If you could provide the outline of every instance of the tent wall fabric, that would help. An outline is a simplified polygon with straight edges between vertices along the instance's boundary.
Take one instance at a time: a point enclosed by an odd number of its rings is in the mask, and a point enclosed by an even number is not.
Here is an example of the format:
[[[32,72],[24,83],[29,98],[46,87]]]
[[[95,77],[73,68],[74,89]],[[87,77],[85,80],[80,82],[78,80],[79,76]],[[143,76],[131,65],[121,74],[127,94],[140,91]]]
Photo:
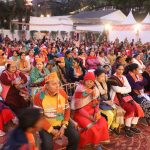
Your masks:
[[[110,22],[112,22],[116,24],[118,24],[122,22],[126,19],[126,17],[120,10],[116,10],[118,11],[112,12],[112,13],[102,17],[100,19],[105,21],[106,23]],[[106,21],[107,21],[108,22],[106,22]]]
[[[30,30],[45,31],[72,31],[73,29],[73,23],[71,19],[69,17],[71,16],[58,16],[54,17],[30,17]]]
[[[150,24],[150,14],[148,13],[144,20],[141,22],[144,24]]]
[[[72,18],[74,23],[77,24],[86,24],[90,25],[91,23],[91,25],[100,24],[102,24],[100,25],[108,23],[115,24],[119,24],[127,17],[119,10],[99,10],[97,11],[90,11],[82,12],[78,14],[73,15],[71,18]]]
[[[30,20],[30,30],[45,31],[60,31],[58,32],[64,31],[69,32],[73,31],[78,32],[82,31],[85,32],[101,32],[105,30],[105,25],[110,23],[111,27],[112,28],[108,31],[109,33],[109,40],[112,41],[118,37],[120,40],[124,40],[126,37],[130,41],[133,39],[138,40],[140,37],[142,42],[148,42],[148,41],[150,37],[150,17],[149,13],[141,23],[140,26],[140,30],[136,30],[137,23],[133,15],[131,10],[128,16],[127,17],[119,10],[98,10],[100,11],[95,11],[83,12],[76,14],[72,16],[65,16],[45,17],[31,17]]]
[[[102,25],[107,23],[116,24],[120,23],[127,17],[119,10],[100,10],[98,11],[94,11],[84,12],[71,16],[63,16],[45,17],[30,17],[30,30],[45,31],[45,30],[48,31],[73,31],[75,26],[77,30],[94,31],[101,31],[102,29]]]
[[[150,36],[150,17],[149,12],[145,18],[140,24],[136,22],[133,16],[132,11],[130,11],[129,15],[127,17],[122,23],[123,24],[118,25],[114,25],[113,24],[112,29],[109,33],[109,40],[112,41],[116,38],[118,37],[119,40],[124,40],[126,37],[130,42],[133,39],[137,40],[136,41],[140,39],[143,43],[148,42],[149,42]],[[138,26],[139,25],[137,32],[136,30],[136,26]]]
[[[109,35],[108,39],[111,41],[114,41],[118,36],[118,38],[120,41],[124,41],[126,37],[130,43],[132,40],[133,39],[135,39],[135,41],[138,41],[140,38],[143,43],[149,42],[150,36],[150,30],[148,31],[143,31],[138,34],[137,34],[133,31],[120,31],[122,32],[118,31],[114,31],[109,33]]]
[[[126,18],[122,23],[124,25],[129,25],[136,24],[137,23],[132,13],[132,9],[129,14]]]
[[[131,39],[136,39],[137,38],[135,32],[133,31],[116,31],[118,30],[111,32],[109,34],[109,38],[107,38],[111,41],[114,41],[117,37],[120,41],[124,41],[126,37],[128,40],[129,41],[133,40]]]
[[[140,30],[139,28],[140,32],[145,31],[150,31],[150,24],[136,24],[134,25],[113,25],[112,27],[112,31],[130,31],[135,30],[136,26],[139,25],[140,27],[139,26]]]
[[[102,32],[104,30],[104,26],[102,25],[82,25],[84,26],[80,25],[76,27],[76,30],[79,31],[93,31]]]

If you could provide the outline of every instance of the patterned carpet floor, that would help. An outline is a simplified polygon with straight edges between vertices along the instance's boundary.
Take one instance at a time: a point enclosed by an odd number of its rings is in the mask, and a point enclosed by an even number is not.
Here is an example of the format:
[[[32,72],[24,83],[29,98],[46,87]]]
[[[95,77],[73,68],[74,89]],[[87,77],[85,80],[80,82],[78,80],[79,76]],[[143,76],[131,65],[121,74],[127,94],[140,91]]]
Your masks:
[[[110,137],[111,141],[109,144],[102,145],[103,150],[150,150],[150,126],[142,125],[144,124],[139,124],[138,128],[141,130],[141,134],[137,135],[133,135],[135,136],[132,138],[128,138],[125,136],[123,131],[122,131],[120,136],[116,136],[112,133],[110,133]],[[65,149],[64,146],[65,145],[67,140],[64,138],[63,140],[59,140],[55,142],[55,150],[60,150]],[[1,148],[1,147],[5,141],[7,137],[6,136],[4,137],[0,137],[0,150]],[[83,150],[93,150],[90,148],[86,148]]]
[[[142,124],[141,124],[137,127],[141,130],[141,134],[137,135],[133,135],[135,136],[131,138],[128,138],[125,136],[123,132],[122,132],[120,136],[117,137],[112,134],[110,134],[111,140],[110,144],[105,145],[103,146],[103,150],[150,150],[150,126],[146,126]]]

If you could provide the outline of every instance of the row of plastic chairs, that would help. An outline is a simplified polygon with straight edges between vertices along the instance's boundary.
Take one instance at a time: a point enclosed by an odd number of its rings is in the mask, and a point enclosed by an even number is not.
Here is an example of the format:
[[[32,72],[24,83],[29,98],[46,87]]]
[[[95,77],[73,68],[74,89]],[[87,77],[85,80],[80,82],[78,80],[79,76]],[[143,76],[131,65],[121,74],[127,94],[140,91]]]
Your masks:
[[[71,99],[71,98],[73,95],[75,91],[77,86],[79,83],[77,82],[73,83],[71,83],[65,84],[61,86],[69,97],[69,102]],[[31,87],[30,91],[30,95],[31,95],[33,99],[35,95],[35,94],[43,88],[44,87]]]

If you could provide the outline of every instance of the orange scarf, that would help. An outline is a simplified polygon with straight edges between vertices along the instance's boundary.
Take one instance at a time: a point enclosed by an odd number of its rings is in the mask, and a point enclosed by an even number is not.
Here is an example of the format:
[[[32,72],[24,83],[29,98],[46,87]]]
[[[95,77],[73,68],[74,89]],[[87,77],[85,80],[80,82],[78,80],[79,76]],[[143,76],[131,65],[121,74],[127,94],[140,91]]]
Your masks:
[[[75,68],[76,75],[81,76],[82,75],[82,71],[80,67],[79,68]]]
[[[56,107],[57,113],[63,113],[63,109],[61,105],[60,94],[61,93],[56,93],[57,95],[57,109]],[[50,92],[47,93],[51,96],[52,96],[52,93]]]
[[[134,79],[135,82],[140,81],[144,80],[143,79],[142,75],[141,74],[135,75],[134,73],[130,72],[129,71],[130,76]]]
[[[27,138],[28,142],[30,146],[30,150],[38,150],[37,146],[36,145],[35,139],[32,133],[26,132],[25,134]]]
[[[28,64],[27,60],[20,60],[19,63],[19,68],[24,69],[24,68],[28,68]]]
[[[6,58],[5,57],[1,57],[0,60],[0,66],[4,66],[6,62]]]

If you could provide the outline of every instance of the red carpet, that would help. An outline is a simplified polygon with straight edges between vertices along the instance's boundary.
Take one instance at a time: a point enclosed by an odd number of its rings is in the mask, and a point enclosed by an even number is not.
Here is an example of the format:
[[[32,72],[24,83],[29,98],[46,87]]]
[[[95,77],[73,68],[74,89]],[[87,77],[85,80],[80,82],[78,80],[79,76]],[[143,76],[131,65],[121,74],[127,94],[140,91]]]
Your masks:
[[[150,150],[150,126],[148,127],[149,126],[145,126],[141,124],[137,127],[139,127],[140,130],[141,128],[141,134],[137,135],[133,135],[135,136],[132,138],[128,138],[123,134],[125,133],[121,133],[121,135],[117,137],[115,137],[115,136],[111,134],[111,140],[110,144],[106,145],[103,146],[103,150]]]
[[[128,138],[125,136],[124,135],[123,130],[121,134],[121,135],[117,137],[111,133],[110,135],[111,139],[111,142],[109,144],[101,146],[103,147],[103,150],[150,150],[150,126],[148,127],[149,126],[145,126],[141,124],[139,126],[140,130],[141,128],[141,133],[140,135],[136,135],[132,138]],[[66,142],[66,139],[62,139],[64,140],[59,140],[55,142],[55,150],[61,150],[64,146]],[[6,136],[4,137],[0,137],[0,148],[2,145],[5,141],[6,140]],[[85,150],[87,150],[86,148]]]

